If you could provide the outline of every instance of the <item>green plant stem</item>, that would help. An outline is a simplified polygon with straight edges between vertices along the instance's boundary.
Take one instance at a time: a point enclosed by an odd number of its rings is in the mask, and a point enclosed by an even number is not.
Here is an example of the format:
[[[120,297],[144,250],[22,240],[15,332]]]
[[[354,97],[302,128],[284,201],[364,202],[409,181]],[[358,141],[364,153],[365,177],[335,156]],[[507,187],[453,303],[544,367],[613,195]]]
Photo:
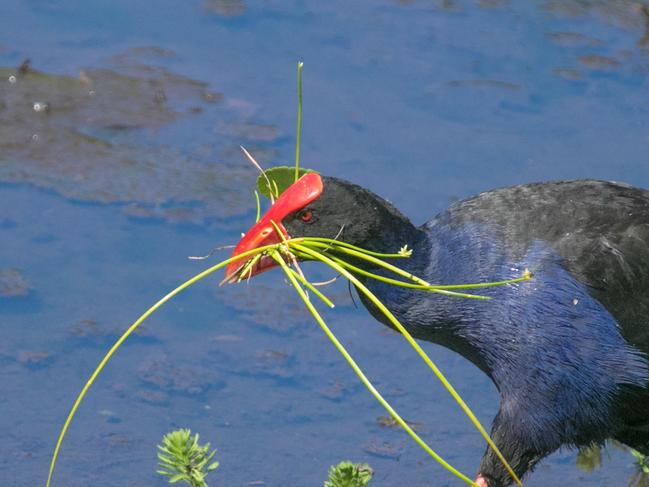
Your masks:
[[[334,255],[331,255],[331,258],[355,273],[392,285],[431,292],[441,289],[473,289],[507,285],[521,282],[530,279],[527,277],[523,277],[500,281],[495,281],[486,283],[466,284],[444,286],[415,284],[390,278],[373,273],[353,265]],[[486,300],[491,300],[491,297],[461,293],[456,293],[458,297],[468,297]]]
[[[287,267],[290,272],[306,287],[325,303],[329,308],[334,308],[335,306],[333,302],[328,298],[312,284],[300,274],[293,269],[289,267]]]
[[[386,262],[371,256],[363,256],[359,253],[360,258],[374,263],[389,271],[394,272],[402,276],[407,277],[413,282],[419,283],[414,285],[406,282],[389,278],[363,270],[351,264],[346,263],[348,267],[356,269],[362,274],[368,277],[394,285],[404,287],[418,289],[447,296],[452,297],[489,301],[491,298],[487,296],[459,292],[441,289],[437,286],[429,284],[413,275],[406,272],[397,267],[391,265]],[[354,251],[348,249],[341,249],[346,253]],[[315,243],[316,248],[321,244]],[[338,259],[343,262],[342,259]]]
[[[245,264],[241,269],[237,278],[237,282],[241,282],[242,280],[249,279],[251,276],[252,270],[254,265],[262,258],[262,253],[255,255],[247,262]]]
[[[51,461],[47,480],[46,487],[50,487],[58,455],[64,438],[71,422],[81,402],[99,374],[116,351],[121,345],[137,328],[141,323],[155,311],[172,298],[182,291],[233,261],[237,261],[247,256],[252,255],[266,251],[272,248],[277,248],[279,244],[273,244],[248,251],[240,254],[233,258],[227,259],[207,269],[188,280],[170,292],[152,306],[135,321],[118,339],[105,355],[88,380],[77,397],[66,419],[58,437]]]
[[[352,274],[347,270],[329,258],[320,253],[300,244],[294,244],[293,247],[328,265],[344,276],[362,292],[384,315],[401,333],[424,361],[462,409],[500,460],[503,465],[517,484],[522,487],[522,483],[480,422],[475,415],[436,365],[428,356],[405,328],[372,292],[366,287]]]
[[[416,276],[415,275],[400,268],[373,256],[369,253],[361,252],[345,246],[340,247],[335,250],[367,261],[380,266],[400,276],[424,286],[437,288],[424,280]],[[322,248],[327,247],[329,245],[319,242],[314,242],[308,241],[309,245]],[[466,295],[470,297],[475,295]]]
[[[256,224],[260,219],[261,215],[261,207],[259,194],[257,190],[254,191],[254,192],[256,203],[256,216],[255,220]]]
[[[297,65],[297,119],[296,138],[295,161],[295,181],[297,181],[299,177],[300,156],[301,148],[301,139],[302,117],[302,71],[304,63],[300,61]]]
[[[357,274],[363,275],[372,279],[392,285],[407,288],[440,294],[443,294],[448,296],[482,300],[491,300],[491,297],[478,295],[441,290],[434,286],[425,285],[402,281],[375,274],[348,263],[342,259],[333,255],[330,256],[334,261]]]
[[[477,485],[469,478],[460,472],[447,462],[431,448],[426,443],[402,418],[373,385],[341,343],[326,324],[317,310],[301,287],[288,266],[281,257],[275,254],[271,254],[284,271],[300,297],[319,325],[326,335],[349,364],[353,370],[366,387],[375,398],[389,413],[394,419],[411,437],[415,442],[447,470],[471,486],[477,487]]]
[[[442,291],[456,289],[476,289],[507,285],[524,281],[531,279],[531,273],[526,272],[521,277],[508,280],[496,281],[484,283],[469,283],[446,285],[431,284],[424,280],[398,267],[388,263],[374,256],[368,252],[364,252],[363,249],[356,250],[347,246],[341,246],[333,249],[352,256],[357,257],[377,265],[419,284],[424,287],[430,290],[438,290]],[[310,245],[322,248],[329,247],[336,244],[325,245],[319,241],[312,242],[310,237],[304,242]],[[476,297],[476,295],[457,293],[462,295],[458,297]]]
[[[182,291],[221,268],[233,262],[237,262],[247,257],[253,257],[240,267],[245,271],[249,271],[262,254],[269,253],[278,257],[280,251],[287,252],[294,250],[312,260],[318,260],[328,265],[346,277],[371,300],[402,333],[429,366],[471,419],[472,414],[466,405],[437,368],[400,323],[368,289],[345,268],[343,260],[335,256],[327,257],[316,249],[330,250],[335,245],[335,250],[364,259],[417,283],[424,288],[436,287],[397,267],[380,260],[377,256],[389,258],[406,257],[408,255],[394,254],[382,254],[361,249],[335,240],[305,237],[285,240],[282,233],[282,242],[278,244],[271,244],[247,251],[223,261],[203,271],[182,284],[159,300],[143,314],[122,334],[102,359],[76,398],[57,439],[50,465],[46,487],[50,487],[57,459],[65,436],[80,404],[99,374],[116,351],[141,323],[165,303]],[[303,277],[293,271],[290,282],[301,282],[329,306],[333,306],[332,302]],[[507,468],[508,465],[475,417],[475,425]],[[476,286],[485,287],[530,279],[528,275],[517,280],[480,284]],[[511,470],[509,471],[518,484],[522,485]],[[394,280],[394,285],[404,285],[400,281]],[[451,294],[463,297],[461,293],[455,293]],[[475,285],[461,285],[467,287]],[[246,272],[240,272],[240,276]]]
[[[306,237],[309,243],[327,244],[327,246],[322,246],[322,248],[335,247],[342,247],[358,251],[368,255],[380,258],[408,258],[411,254],[387,253],[383,253],[367,250],[340,240],[321,237]]]

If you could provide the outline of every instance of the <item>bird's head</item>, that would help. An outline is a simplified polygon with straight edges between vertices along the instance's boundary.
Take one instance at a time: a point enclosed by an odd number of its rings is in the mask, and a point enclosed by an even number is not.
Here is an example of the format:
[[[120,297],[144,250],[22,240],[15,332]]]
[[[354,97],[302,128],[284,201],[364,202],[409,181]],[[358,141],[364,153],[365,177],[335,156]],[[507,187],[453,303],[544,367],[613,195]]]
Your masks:
[[[391,251],[396,252],[406,241],[392,242],[391,234],[414,229],[408,220],[389,203],[371,192],[359,186],[337,178],[324,176],[314,173],[307,173],[286,189],[263,216],[243,236],[233,252],[232,257],[261,246],[279,243],[283,240],[278,231],[287,239],[301,237],[321,237],[340,240],[360,247],[387,252]],[[272,258],[264,256],[255,265],[249,275],[255,275],[277,265]],[[243,258],[239,261],[233,261],[226,270],[226,276],[233,276],[247,259]]]

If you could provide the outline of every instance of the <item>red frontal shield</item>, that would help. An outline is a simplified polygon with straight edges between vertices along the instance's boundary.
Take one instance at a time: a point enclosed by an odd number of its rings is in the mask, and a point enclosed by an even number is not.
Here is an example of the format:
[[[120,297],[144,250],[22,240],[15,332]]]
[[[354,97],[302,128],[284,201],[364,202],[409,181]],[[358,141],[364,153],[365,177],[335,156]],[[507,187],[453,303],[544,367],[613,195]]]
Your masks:
[[[232,253],[232,258],[242,253],[265,245],[276,244],[282,241],[273,225],[273,221],[286,238],[290,237],[282,224],[282,220],[290,214],[304,207],[318,197],[323,192],[323,185],[321,177],[316,173],[307,173],[284,191],[261,219],[243,236]],[[273,259],[265,256],[256,263],[248,277],[257,274],[277,265]],[[231,262],[226,269],[226,278],[233,276],[250,257],[242,257],[242,259]]]

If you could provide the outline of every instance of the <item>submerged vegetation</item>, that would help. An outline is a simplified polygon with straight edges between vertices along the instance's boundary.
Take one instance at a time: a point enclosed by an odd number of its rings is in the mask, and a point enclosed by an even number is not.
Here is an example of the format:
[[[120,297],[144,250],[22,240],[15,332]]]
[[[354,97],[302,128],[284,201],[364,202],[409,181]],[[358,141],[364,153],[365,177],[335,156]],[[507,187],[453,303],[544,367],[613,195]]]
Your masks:
[[[277,139],[276,128],[254,126],[243,109],[234,107],[228,95],[215,90],[206,83],[164,67],[163,60],[173,56],[172,52],[156,48],[130,49],[114,55],[105,68],[88,67],[71,76],[38,70],[38,65],[25,60],[19,67],[0,67],[0,183],[25,183],[49,190],[76,201],[119,205],[129,216],[136,218],[156,217],[169,221],[203,223],[209,219],[239,216],[250,210],[250,200],[237,187],[250,178],[250,167],[226,162],[214,163],[215,154],[233,154],[242,142],[254,144],[261,136]],[[174,147],[159,134],[185,120],[195,123],[200,114],[219,119],[218,134],[210,150],[186,152]]]
[[[192,487],[208,487],[205,479],[208,473],[214,471],[219,465],[218,461],[211,462],[217,450],[210,451],[210,444],[199,445],[199,434],[192,435],[190,429],[181,429],[170,432],[163,437],[162,444],[158,445],[159,468],[158,473],[169,478],[169,483],[184,481]]]
[[[631,449],[630,452],[635,459],[636,471],[635,475],[630,479],[629,483],[629,487],[649,487],[649,457],[634,449]]]
[[[634,449],[630,450],[632,456],[635,458],[637,466],[640,471],[645,474],[649,474],[649,457]]]
[[[368,464],[355,464],[348,461],[340,463],[337,465],[330,468],[328,480],[324,482],[324,487],[366,487],[372,478],[373,471]]]
[[[593,444],[587,447],[579,449],[576,459],[576,466],[581,470],[585,472],[590,473],[602,467],[604,457],[607,453],[607,447],[613,447],[630,453],[634,460],[635,467],[635,471],[634,475],[630,477],[627,483],[628,487],[649,487],[649,457],[640,452],[614,440],[610,440],[603,444]]]
[[[272,222],[279,237],[279,243],[261,246],[224,260],[208,268],[185,282],[162,298],[141,315],[122,335],[109,350],[91,375],[76,399],[61,430],[53,454],[46,486],[50,487],[56,462],[64,437],[81,402],[99,374],[123,342],[155,311],[177,294],[218,270],[235,263],[235,269],[227,275],[223,282],[238,282],[249,279],[253,275],[255,265],[263,259],[272,259],[277,263],[315,320],[369,391],[416,443],[449,472],[469,485],[476,486],[472,480],[443,459],[420,437],[378,391],[327,325],[312,300],[312,294],[328,307],[334,307],[334,303],[305,276],[298,262],[307,260],[321,262],[349,281],[364,297],[370,301],[403,336],[451,395],[498,457],[516,484],[523,485],[471,410],[435,364],[394,315],[358,278],[375,279],[391,285],[458,298],[486,300],[491,298],[474,292],[482,288],[512,284],[532,279],[531,273],[525,270],[520,277],[505,281],[446,285],[430,283],[398,267],[391,261],[410,258],[412,251],[404,241],[402,248],[395,252],[380,253],[357,247],[336,239],[307,237],[287,238],[280,230],[276,222]],[[178,459],[196,459],[195,481],[204,481],[204,468],[216,467],[214,463],[207,466],[213,455],[207,453],[209,446],[199,447],[197,435],[192,439],[188,430],[182,430],[166,437],[162,452],[165,459],[164,474],[178,480],[193,479],[189,472],[173,470],[183,465]],[[300,167],[300,129],[298,124],[295,167],[277,167],[261,172],[256,187],[273,202],[302,175],[311,171]],[[340,472],[349,472],[358,479],[358,483],[338,484],[332,483],[326,487],[355,487],[364,485],[361,481],[369,479],[367,471],[346,466]],[[381,275],[361,269],[349,261],[368,263],[385,271],[386,275]],[[298,121],[301,120],[301,62],[298,66]],[[262,168],[244,148],[245,155],[258,167]],[[184,453],[180,458],[170,452]],[[260,213],[259,197],[258,204],[257,221]]]
[[[191,487],[208,487],[206,480],[207,475],[218,468],[220,462],[212,460],[216,453],[216,449],[210,452],[210,442],[200,446],[198,433],[193,435],[189,429],[179,429],[166,434],[158,446],[159,474],[169,478],[169,483],[185,482]],[[368,464],[356,464],[349,461],[345,461],[331,467],[328,474],[328,478],[324,483],[324,487],[366,487],[373,476],[373,471]]]

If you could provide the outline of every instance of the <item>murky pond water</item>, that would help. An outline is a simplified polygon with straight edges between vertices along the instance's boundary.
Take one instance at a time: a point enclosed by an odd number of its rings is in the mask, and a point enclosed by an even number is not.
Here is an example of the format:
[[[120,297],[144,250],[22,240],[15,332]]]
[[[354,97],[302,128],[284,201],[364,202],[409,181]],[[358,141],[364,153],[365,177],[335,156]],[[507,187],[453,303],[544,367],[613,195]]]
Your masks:
[[[5,0],[0,7],[0,317],[3,339],[0,343],[0,479],[3,485],[43,485],[56,435],[76,393],[114,338],[157,298],[208,264],[186,258],[235,241],[254,217],[254,171],[238,151],[243,144],[267,165],[293,160],[295,62],[305,60],[304,163],[324,173],[343,176],[386,196],[416,222],[424,222],[451,201],[494,187],[538,180],[587,177],[619,180],[649,188],[649,40],[646,9],[635,1],[458,1],[298,2],[215,0],[171,2]],[[61,453],[55,485],[166,485],[155,473],[155,443],[172,427],[192,427],[219,449],[220,464],[213,485],[320,486],[329,465],[347,458],[371,463],[377,473],[372,485],[457,485],[401,432],[386,425],[383,410],[373,401],[297,301],[278,273],[269,273],[246,285],[217,288],[218,278],[197,285],[158,313],[117,355],[82,405]],[[472,475],[482,454],[483,442],[403,341],[353,305],[342,282],[332,292],[338,307],[326,317],[387,397],[449,461]],[[587,474],[576,467],[574,451],[559,452],[541,464],[526,485],[626,485],[636,472],[629,454],[610,447],[599,469]],[[425,346],[486,424],[498,408],[492,384],[464,359],[431,344]]]

